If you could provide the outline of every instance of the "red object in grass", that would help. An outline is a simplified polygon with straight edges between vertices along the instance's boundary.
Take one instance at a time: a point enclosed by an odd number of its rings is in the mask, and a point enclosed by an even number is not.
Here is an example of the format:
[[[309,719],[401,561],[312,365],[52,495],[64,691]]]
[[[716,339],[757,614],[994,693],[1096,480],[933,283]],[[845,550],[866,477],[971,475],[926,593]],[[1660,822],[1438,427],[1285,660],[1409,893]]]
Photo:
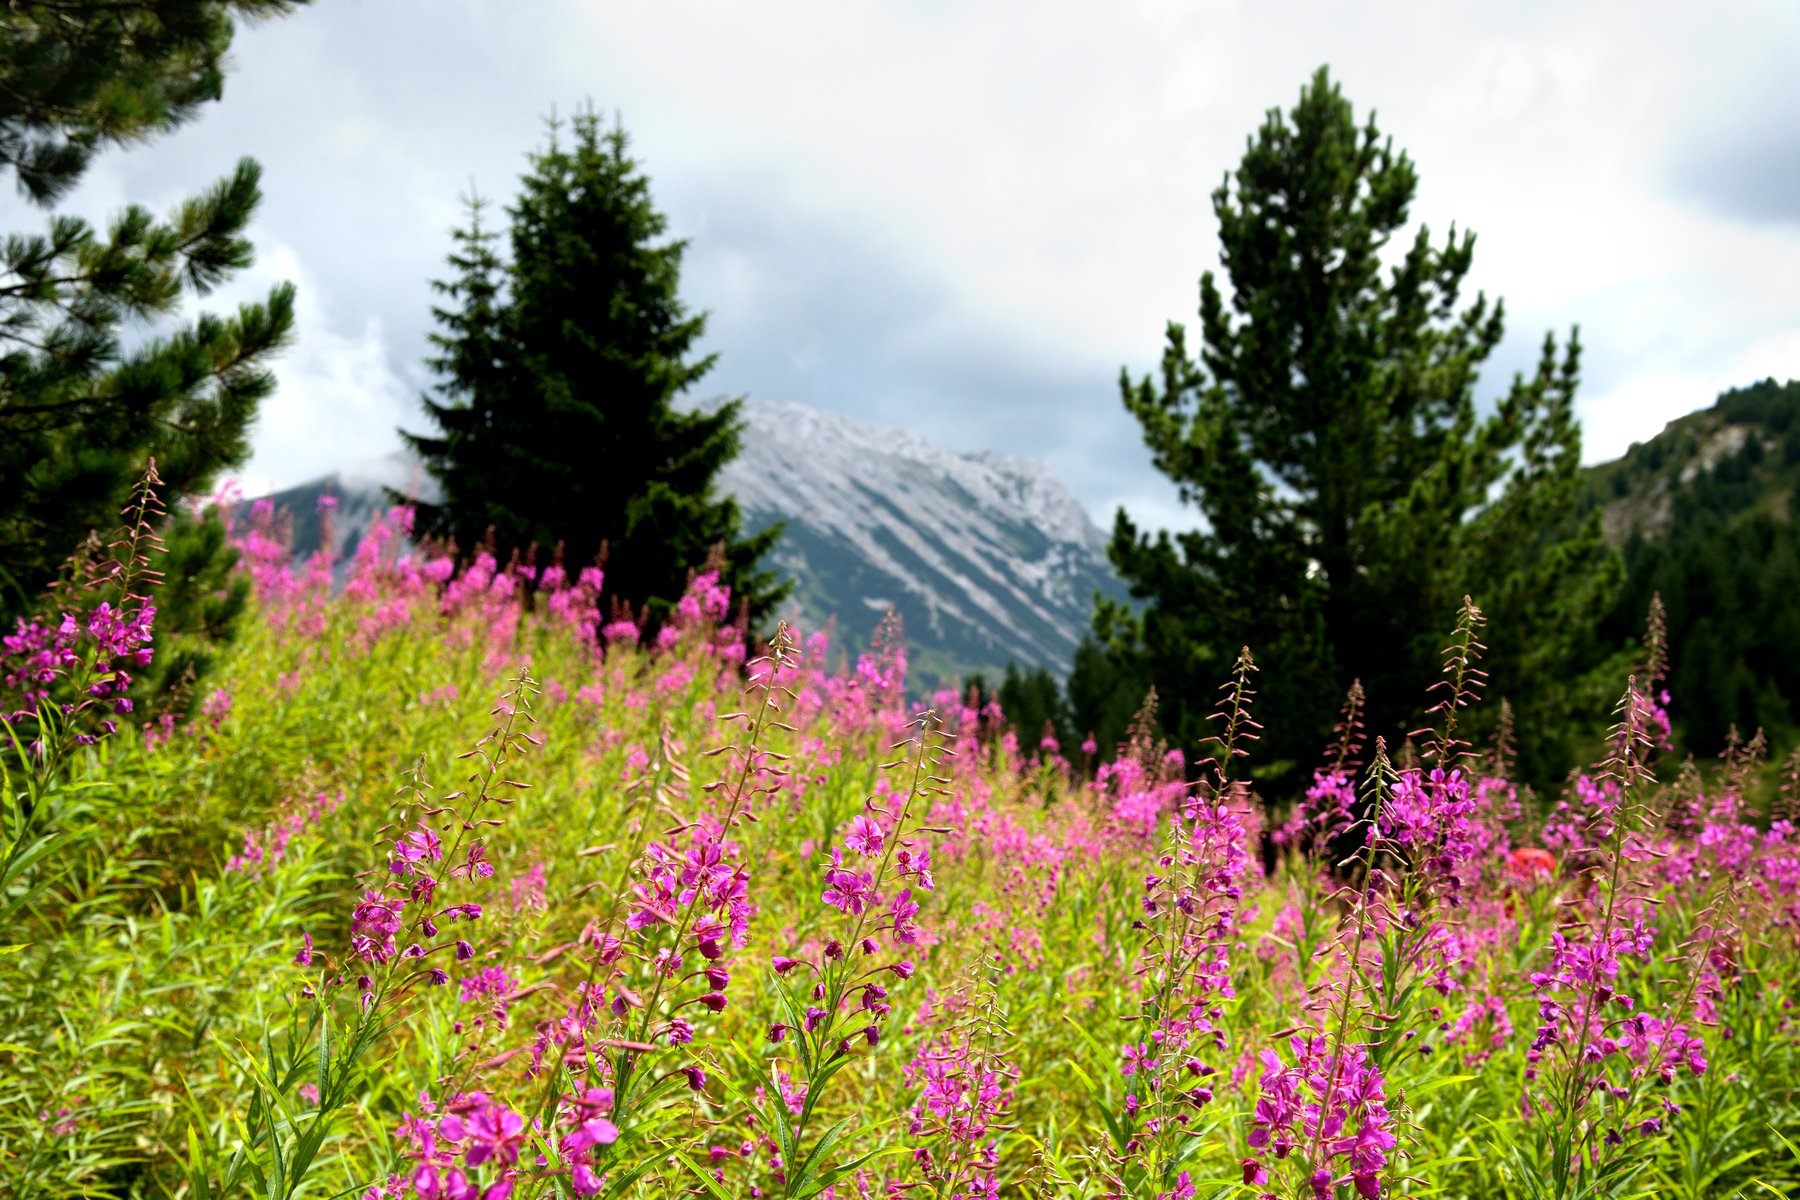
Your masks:
[[[1545,881],[1555,877],[1557,870],[1556,856],[1544,849],[1535,847],[1522,847],[1512,851],[1508,857],[1507,868],[1508,874],[1515,880],[1522,883]]]

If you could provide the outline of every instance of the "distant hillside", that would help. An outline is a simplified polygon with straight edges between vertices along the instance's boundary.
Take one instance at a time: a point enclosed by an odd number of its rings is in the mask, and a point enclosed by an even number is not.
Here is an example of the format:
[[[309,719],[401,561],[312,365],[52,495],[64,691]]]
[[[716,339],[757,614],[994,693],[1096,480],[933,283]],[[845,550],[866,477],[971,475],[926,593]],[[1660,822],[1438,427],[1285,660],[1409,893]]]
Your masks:
[[[886,609],[896,608],[904,623],[913,667],[922,684],[1002,671],[1009,661],[1065,673],[1088,623],[1095,592],[1122,599],[1126,592],[1105,558],[1105,538],[1060,480],[1041,463],[999,454],[950,452],[915,434],[789,403],[747,402],[743,452],[723,472],[722,486],[737,497],[752,528],[787,523],[772,562],[797,584],[791,604],[810,629],[836,618],[838,648],[866,647]],[[383,486],[405,490],[431,483],[406,456],[397,453],[276,494],[276,503],[293,514],[296,551],[309,552],[319,545],[318,496],[330,491],[339,500],[334,520],[344,545],[353,545],[385,502]]]
[[[1628,578],[1611,633],[1621,637],[1640,627],[1653,595],[1660,594],[1667,608],[1671,661],[1670,682],[1682,747],[1705,756],[1722,749],[1734,724],[1745,738],[1764,727],[1778,743],[1792,741],[1800,722],[1800,530],[1794,519],[1794,499],[1800,480],[1800,380],[1781,384],[1770,380],[1723,394],[1712,407],[1681,418],[1619,459],[1589,468],[1586,504],[1600,508],[1608,539],[1623,552]]]
[[[1623,546],[1634,534],[1651,538],[1662,536],[1699,513],[1709,512],[1726,519],[1761,512],[1781,521],[1791,519],[1791,500],[1800,477],[1800,380],[1781,385],[1772,380],[1724,393],[1713,406],[1674,420],[1649,442],[1634,444],[1622,458],[1588,468],[1590,503],[1602,506],[1605,534],[1614,546]]]

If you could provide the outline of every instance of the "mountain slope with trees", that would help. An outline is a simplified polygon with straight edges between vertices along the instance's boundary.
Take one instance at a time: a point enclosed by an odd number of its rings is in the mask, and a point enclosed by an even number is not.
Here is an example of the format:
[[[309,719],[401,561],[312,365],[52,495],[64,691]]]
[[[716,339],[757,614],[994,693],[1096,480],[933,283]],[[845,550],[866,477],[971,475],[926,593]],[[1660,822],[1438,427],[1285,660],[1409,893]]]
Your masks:
[[[1800,527],[1794,520],[1794,497],[1800,485],[1800,380],[1779,384],[1772,379],[1723,393],[1713,406],[1678,419],[1619,459],[1587,469],[1583,506],[1599,514],[1609,539],[1622,553],[1628,577],[1609,625],[1614,636],[1641,619],[1652,595],[1660,594],[1666,607],[1670,650],[1669,687],[1678,746],[1705,757],[1725,749],[1734,726],[1745,740],[1761,728],[1778,747],[1795,740],[1800,683]]]

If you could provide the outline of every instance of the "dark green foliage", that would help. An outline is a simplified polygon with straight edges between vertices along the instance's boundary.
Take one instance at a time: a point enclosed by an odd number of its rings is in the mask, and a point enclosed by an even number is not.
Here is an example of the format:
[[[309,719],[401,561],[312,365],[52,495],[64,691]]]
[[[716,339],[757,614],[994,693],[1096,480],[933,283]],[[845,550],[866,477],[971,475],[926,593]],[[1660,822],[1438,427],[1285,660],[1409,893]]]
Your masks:
[[[1667,681],[1678,748],[1704,757],[1724,749],[1734,724],[1744,738],[1765,727],[1779,758],[1796,733],[1796,715],[1790,698],[1800,693],[1800,614],[1792,600],[1800,586],[1800,529],[1793,523],[1793,497],[1800,482],[1800,380],[1779,384],[1772,379],[1723,393],[1713,406],[1678,419],[1651,441],[1633,447],[1619,460],[1590,468],[1585,503],[1602,512],[1621,544],[1628,577],[1609,625],[1612,638],[1641,623],[1652,596],[1660,593],[1666,606],[1670,669]]]
[[[7,237],[0,258],[0,618],[26,609],[89,530],[111,527],[126,496],[152,456],[171,496],[208,489],[219,469],[242,462],[257,404],[274,386],[266,362],[292,330],[293,290],[287,284],[229,316],[203,315],[190,324],[124,347],[123,329],[173,314],[189,295],[204,295],[252,262],[245,231],[259,199],[259,170],[248,158],[228,177],[161,220],[140,206],[128,206],[103,232],[72,216],[52,216],[47,232]],[[297,0],[165,0],[155,3],[22,2],[0,14],[0,161],[28,199],[46,205],[74,184],[96,150],[170,129],[218,94],[234,18],[285,14]]]
[[[1009,663],[999,690],[1001,708],[1018,739],[1021,750],[1028,754],[1038,753],[1041,741],[1047,734],[1056,738],[1063,754],[1073,755],[1081,738],[1075,734],[1071,713],[1058,680],[1043,666],[1021,671],[1016,663]]]
[[[1715,407],[1725,423],[1761,426],[1776,434],[1785,433],[1800,422],[1800,380],[1792,380],[1779,385],[1774,378],[1769,378],[1754,384],[1725,392],[1718,398]]]
[[[1423,226],[1391,268],[1382,264],[1390,240],[1405,228],[1418,181],[1412,163],[1369,123],[1359,129],[1349,104],[1321,68],[1288,116],[1272,110],[1237,169],[1213,195],[1230,295],[1208,271],[1201,280],[1201,352],[1194,357],[1182,325],[1171,323],[1158,376],[1121,382],[1125,406],[1140,423],[1155,463],[1207,521],[1200,532],[1147,534],[1120,512],[1110,553],[1145,611],[1103,604],[1096,627],[1117,659],[1140,669],[1157,685],[1167,732],[1191,748],[1206,735],[1214,681],[1227,675],[1240,646],[1250,645],[1262,669],[1263,775],[1285,777],[1316,758],[1339,697],[1354,678],[1365,684],[1370,730],[1397,739],[1425,705],[1445,631],[1464,593],[1488,610],[1495,660],[1510,672],[1493,683],[1540,729],[1539,707],[1555,684],[1594,667],[1593,626],[1612,601],[1613,571],[1595,519],[1573,518],[1581,444],[1572,411],[1579,349],[1547,338],[1538,372],[1518,379],[1485,417],[1473,398],[1478,369],[1502,338],[1503,306],[1459,298],[1475,240],[1454,230],[1438,243]]]
[[[684,242],[662,240],[667,229],[621,128],[604,129],[591,110],[573,118],[566,141],[554,123],[548,147],[534,155],[511,215],[510,261],[502,261],[477,199],[450,260],[455,277],[436,286],[448,303],[435,311],[439,398],[423,402],[436,432],[406,435],[442,488],[442,503],[420,509],[420,529],[469,549],[491,538],[499,553],[559,551],[575,567],[605,556],[607,593],[657,620],[681,593],[690,574],[723,547],[722,578],[759,623],[783,593],[772,573],[756,566],[780,534],[774,529],[744,538],[736,501],[713,496],[717,472],[738,452],[741,420],[735,400],[702,411],[680,411],[671,402],[708,372],[714,359],[692,354],[706,318],[686,311],[677,293]]]
[[[1126,741],[1136,714],[1142,709],[1150,685],[1146,676],[1136,663],[1118,661],[1096,640],[1087,636],[1076,651],[1066,689],[1073,731],[1080,740],[1093,736],[1101,762],[1111,760]]]
[[[185,122],[205,103],[220,98],[234,21],[284,15],[306,0],[10,0],[0,15],[0,167],[11,168],[21,192],[39,204],[52,202],[75,184],[95,153],[104,146],[130,144]]]
[[[1668,685],[1680,748],[1702,755],[1719,753],[1734,723],[1743,734],[1765,727],[1778,747],[1792,740],[1796,715],[1789,698],[1800,695],[1800,534],[1800,526],[1759,511],[1734,520],[1729,513],[1677,503],[1675,520],[1664,539],[1638,540],[1627,549],[1631,569],[1616,619],[1621,627],[1660,593],[1667,607],[1671,666]]]

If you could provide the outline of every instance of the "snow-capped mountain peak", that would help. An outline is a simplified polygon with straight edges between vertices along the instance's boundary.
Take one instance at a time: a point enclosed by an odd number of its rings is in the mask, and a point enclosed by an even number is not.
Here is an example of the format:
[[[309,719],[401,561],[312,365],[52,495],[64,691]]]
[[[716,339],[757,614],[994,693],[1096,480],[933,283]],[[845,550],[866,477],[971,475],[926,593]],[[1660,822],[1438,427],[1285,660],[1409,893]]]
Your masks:
[[[944,676],[1016,662],[1064,671],[1088,623],[1094,594],[1123,595],[1104,555],[1105,538],[1060,480],[1041,462],[988,451],[961,454],[941,448],[921,435],[795,404],[747,400],[743,452],[722,472],[721,485],[738,498],[752,524],[787,523],[775,561],[798,582],[796,601],[814,621],[833,612],[847,635],[872,632],[878,600],[892,603],[902,614],[919,665]],[[874,619],[852,618],[858,610]]]

